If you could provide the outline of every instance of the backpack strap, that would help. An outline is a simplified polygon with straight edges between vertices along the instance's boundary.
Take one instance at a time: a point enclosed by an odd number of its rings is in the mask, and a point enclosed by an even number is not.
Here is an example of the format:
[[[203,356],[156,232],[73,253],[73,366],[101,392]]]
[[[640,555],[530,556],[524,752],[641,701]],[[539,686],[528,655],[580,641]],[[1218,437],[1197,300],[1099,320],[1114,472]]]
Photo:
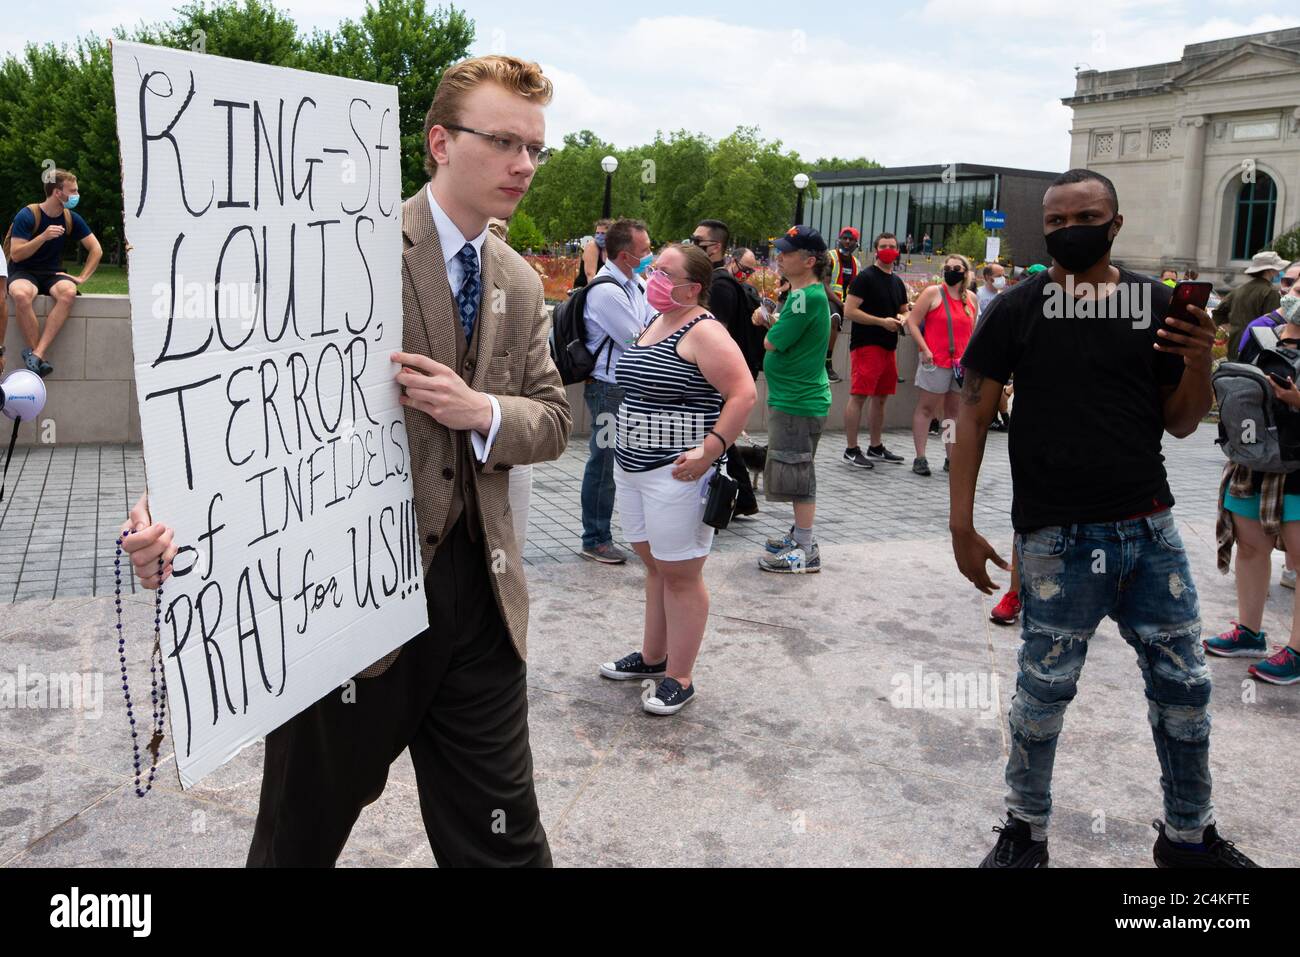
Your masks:
[[[947,321],[947,327],[949,346],[950,360],[955,361],[956,357],[955,352],[955,344],[953,322],[946,286],[940,286],[940,295],[944,308]]]
[[[585,314],[586,306],[586,296],[594,286],[612,283],[619,285],[631,303],[632,299],[631,294],[624,285],[616,280],[612,275],[597,276],[587,283],[582,289],[583,300],[581,304],[583,312],[583,321],[585,329],[586,318]],[[606,374],[610,373],[609,368],[612,357],[612,338],[606,335],[596,350],[592,360],[598,361],[602,351],[606,352]]]

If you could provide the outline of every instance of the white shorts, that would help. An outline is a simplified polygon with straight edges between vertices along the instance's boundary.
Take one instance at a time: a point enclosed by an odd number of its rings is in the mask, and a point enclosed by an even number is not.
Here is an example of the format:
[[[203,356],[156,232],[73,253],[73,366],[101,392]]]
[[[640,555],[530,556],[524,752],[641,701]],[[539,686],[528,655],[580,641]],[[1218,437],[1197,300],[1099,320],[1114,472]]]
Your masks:
[[[703,522],[707,484],[713,473],[712,468],[697,482],[686,482],[673,478],[671,464],[645,472],[627,472],[615,463],[614,475],[616,488],[616,504],[625,538],[629,543],[648,542],[652,556],[659,561],[679,561],[705,557],[709,553],[715,530]]]

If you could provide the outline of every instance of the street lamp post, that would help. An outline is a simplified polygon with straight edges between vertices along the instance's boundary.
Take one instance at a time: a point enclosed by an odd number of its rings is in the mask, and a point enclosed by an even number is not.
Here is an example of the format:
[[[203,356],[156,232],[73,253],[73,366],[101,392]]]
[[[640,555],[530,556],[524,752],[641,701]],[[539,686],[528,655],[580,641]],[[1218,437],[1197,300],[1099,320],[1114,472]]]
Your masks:
[[[793,183],[797,190],[797,196],[793,224],[799,225],[803,217],[803,208],[804,192],[810,181],[808,176],[802,172],[795,175],[793,179]]]
[[[606,174],[603,204],[602,209],[602,218],[611,218],[611,200],[612,176],[618,166],[618,161],[616,157],[610,155],[603,158],[601,162],[601,167]]]

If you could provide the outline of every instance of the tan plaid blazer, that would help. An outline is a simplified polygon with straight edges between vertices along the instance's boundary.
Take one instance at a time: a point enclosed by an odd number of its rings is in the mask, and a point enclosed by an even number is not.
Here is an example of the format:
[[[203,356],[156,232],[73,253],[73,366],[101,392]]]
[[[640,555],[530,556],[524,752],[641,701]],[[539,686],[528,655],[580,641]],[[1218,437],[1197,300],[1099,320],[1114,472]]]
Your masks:
[[[500,610],[518,655],[526,657],[528,598],[519,543],[515,539],[508,493],[510,467],[558,459],[566,444],[573,419],[561,381],[549,354],[549,327],[539,275],[505,242],[489,230],[482,249],[480,306],[474,354],[466,358],[465,374],[472,388],[494,395],[501,406],[501,423],[487,462],[477,465],[473,481],[489,573]],[[463,334],[425,188],[402,204],[403,348],[457,369],[457,338]],[[432,539],[443,531],[454,489],[446,470],[456,466],[457,447],[454,433],[422,412],[407,409],[406,422],[411,449],[416,514],[421,540],[423,572],[427,576],[437,545]],[[397,656],[396,650],[360,674],[365,678],[381,674]]]

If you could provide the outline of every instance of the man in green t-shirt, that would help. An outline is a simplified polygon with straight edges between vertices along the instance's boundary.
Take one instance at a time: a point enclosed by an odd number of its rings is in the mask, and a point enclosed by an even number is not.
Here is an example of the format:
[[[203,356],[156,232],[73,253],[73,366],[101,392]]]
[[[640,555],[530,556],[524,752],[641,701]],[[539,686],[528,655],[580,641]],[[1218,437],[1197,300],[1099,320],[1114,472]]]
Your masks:
[[[767,385],[769,443],[764,483],[767,500],[792,503],[796,520],[789,534],[779,539],[768,539],[767,553],[758,559],[761,570],[778,573],[809,573],[821,571],[819,549],[812,536],[815,513],[815,454],[832,396],[824,362],[831,332],[830,309],[821,276],[828,263],[826,243],[814,228],[800,225],[792,228],[775,242],[777,266],[791,286],[781,310],[766,334],[764,372]]]

